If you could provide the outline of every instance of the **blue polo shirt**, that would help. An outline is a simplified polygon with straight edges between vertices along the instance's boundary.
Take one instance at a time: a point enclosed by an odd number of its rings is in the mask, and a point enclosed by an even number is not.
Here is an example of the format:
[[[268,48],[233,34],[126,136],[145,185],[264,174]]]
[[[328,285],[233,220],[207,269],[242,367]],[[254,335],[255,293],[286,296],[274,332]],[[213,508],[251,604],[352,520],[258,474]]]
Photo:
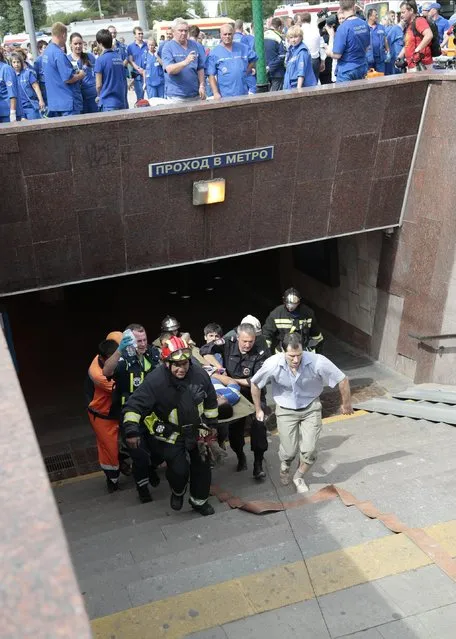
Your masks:
[[[75,60],[73,59],[71,54],[68,54],[68,58],[72,66],[84,71],[86,75],[81,82],[81,89],[83,98],[91,98],[96,97],[95,72],[95,67],[96,59],[94,55],[90,53],[87,53],[88,59],[90,64],[84,64],[81,59]]]
[[[38,98],[32,86],[33,83],[38,82],[35,72],[27,67],[26,67],[17,74],[18,88],[18,98],[22,109],[27,108],[39,109],[39,105]]]
[[[297,82],[299,77],[304,77],[303,87],[309,87],[317,85],[317,80],[313,71],[311,57],[307,48],[303,42],[301,42],[296,46],[290,46],[288,50],[285,65],[286,63],[286,70],[284,80],[284,89],[291,89],[297,87]]]
[[[440,15],[439,15],[437,19],[433,21],[437,27],[439,36],[439,41],[441,44],[443,40],[446,32],[450,27],[450,23],[447,19]]]
[[[80,83],[65,84],[76,72],[72,65],[63,51],[55,43],[51,42],[46,48],[42,55],[42,62],[44,73],[49,111],[64,112],[82,110],[82,104],[80,87]]]
[[[190,98],[199,96],[199,84],[197,71],[204,68],[204,64],[201,58],[201,55],[195,42],[191,40],[187,40],[187,48],[183,47],[174,40],[166,42],[162,50],[163,67],[166,71],[167,66],[181,62],[186,59],[190,52],[193,51],[197,54],[195,60],[185,67],[177,74],[166,74],[166,93],[167,97],[173,97]]]
[[[256,54],[245,45],[238,42],[233,42],[231,51],[221,44],[217,45],[209,54],[206,65],[206,73],[216,77],[219,90],[222,97],[231,97],[248,94],[248,89],[246,78],[246,73],[249,63],[256,60]]]
[[[102,87],[100,95],[100,102],[101,106],[119,109],[123,109],[125,105],[125,79],[123,61],[119,53],[111,49],[105,51],[96,59],[95,68],[95,73],[100,73],[102,76]]]
[[[142,61],[145,51],[147,51],[147,45],[144,41],[140,47],[136,42],[134,42],[127,46],[127,53],[128,59],[131,55],[133,59],[137,66],[142,67]],[[137,72],[134,70],[135,74]]]
[[[370,33],[370,46],[367,53],[368,61],[370,64],[375,62],[380,63],[384,62],[386,57],[385,42],[386,33],[385,28],[381,25],[376,24],[369,27]]]
[[[337,54],[341,54],[341,58],[337,60],[337,67],[338,71],[350,71],[366,64],[367,60],[366,51],[370,44],[370,34],[369,27],[365,21],[357,17],[346,19],[339,27],[336,32],[334,41],[333,52]]]
[[[10,98],[18,98],[18,90],[16,74],[14,70],[6,63],[0,61],[0,117],[9,117],[11,108],[10,105]]]

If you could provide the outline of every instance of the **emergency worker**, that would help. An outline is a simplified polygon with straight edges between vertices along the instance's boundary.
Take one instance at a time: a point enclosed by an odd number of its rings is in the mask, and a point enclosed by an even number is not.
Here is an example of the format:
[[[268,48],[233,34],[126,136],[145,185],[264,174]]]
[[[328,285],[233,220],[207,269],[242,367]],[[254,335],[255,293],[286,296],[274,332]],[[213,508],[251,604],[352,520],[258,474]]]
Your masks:
[[[111,25],[107,28],[112,37],[112,48],[121,58],[123,62],[124,68],[125,83],[124,84],[124,108],[127,109],[129,108],[128,99],[128,79],[129,75],[127,47],[121,42],[117,38],[117,30],[115,26]]]
[[[204,516],[214,514],[214,508],[208,503],[211,475],[208,441],[213,438],[211,430],[217,426],[218,409],[216,393],[208,375],[201,366],[194,365],[191,360],[191,350],[181,338],[172,336],[161,351],[163,365],[155,369],[136,392],[129,398],[123,410],[122,429],[128,446],[133,451],[144,442],[152,455],[163,457],[167,465],[166,476],[171,489],[170,507],[174,510],[181,510],[187,486],[190,479],[190,491],[189,502],[192,508]]]
[[[137,100],[143,99],[144,95],[144,87],[143,89],[145,71],[142,67],[143,56],[147,50],[147,45],[144,41],[144,33],[142,27],[136,26],[133,30],[133,34],[136,40],[127,47],[127,52],[128,60],[133,69],[131,73],[134,83],[134,88]]]
[[[115,402],[118,415],[130,396],[143,382],[147,375],[157,367],[160,361],[160,353],[157,347],[148,345],[146,331],[142,325],[134,323],[128,326],[116,351],[106,362],[103,368],[103,374],[109,379],[114,379],[115,385]],[[152,500],[148,487],[149,482],[154,487],[158,485],[160,480],[155,470],[162,460],[151,456],[145,447],[138,446],[128,450],[132,460],[132,472],[135,480],[139,498],[142,503],[148,503]],[[132,331],[134,339],[125,334],[128,330]],[[135,353],[130,356],[126,350],[134,349]]]
[[[389,62],[391,58],[390,54],[389,45],[385,28],[383,25],[378,23],[378,12],[374,9],[368,9],[367,18],[370,34],[370,46],[367,52],[367,56],[369,67],[374,69],[378,72],[385,73],[385,62]]]
[[[173,316],[168,315],[163,318],[161,325],[161,333],[169,333],[174,336],[181,337],[186,341],[189,346],[195,346],[195,342],[191,338],[189,333],[182,333],[180,329],[180,322]],[[161,346],[160,340],[155,340],[153,345]]]
[[[130,469],[125,454],[119,453],[118,441],[119,423],[119,416],[113,404],[113,396],[114,381],[107,379],[103,372],[103,367],[106,361],[118,349],[118,341],[108,338],[100,343],[98,347],[98,353],[93,360],[88,370],[85,389],[86,393],[88,416],[96,436],[99,462],[101,468],[105,473],[108,492],[111,493],[118,490],[119,473],[130,474]]]
[[[237,330],[237,335],[226,340],[219,340],[206,344],[199,349],[202,356],[221,354],[223,359],[223,364],[227,374],[235,383],[239,384],[242,395],[251,401],[250,382],[251,377],[259,370],[269,354],[255,344],[256,335],[254,327],[250,324],[240,324]],[[253,474],[254,478],[259,480],[265,477],[262,465],[264,453],[268,447],[264,422],[254,422],[251,427],[251,449],[254,454],[254,463]],[[229,423],[229,442],[238,459],[237,472],[247,470],[247,460],[243,449],[245,443],[244,434],[246,418]],[[262,400],[266,409],[265,395]]]
[[[42,56],[47,46],[47,42],[44,40],[38,40],[37,44],[38,54],[39,54],[34,63],[34,67],[35,73],[38,79],[39,84],[44,102],[47,104],[47,96],[44,75],[42,63]]]
[[[320,347],[323,341],[323,337],[317,324],[314,311],[312,309],[301,302],[301,295],[295,288],[291,287],[284,292],[283,297],[283,303],[275,308],[268,316],[263,326],[263,334],[271,350],[275,347],[276,352],[282,352],[282,343],[285,336],[290,333],[297,332],[301,334],[302,339],[303,349],[309,351],[315,351]]]
[[[450,26],[450,22],[444,17],[440,15],[441,5],[436,2],[430,4],[429,9],[429,17],[434,23],[437,27],[439,38],[439,43],[441,44],[444,38],[446,32]]]
[[[3,48],[0,46],[0,123],[15,122],[17,115],[17,104],[18,88],[16,75],[14,71],[7,62],[5,56]]]
[[[336,82],[342,82],[362,79],[367,75],[368,67],[366,54],[370,44],[370,34],[368,24],[355,13],[355,0],[341,0],[339,15],[344,18],[336,32],[333,26],[326,25],[326,29],[329,35],[329,41],[327,47],[327,55],[337,60],[336,75]]]

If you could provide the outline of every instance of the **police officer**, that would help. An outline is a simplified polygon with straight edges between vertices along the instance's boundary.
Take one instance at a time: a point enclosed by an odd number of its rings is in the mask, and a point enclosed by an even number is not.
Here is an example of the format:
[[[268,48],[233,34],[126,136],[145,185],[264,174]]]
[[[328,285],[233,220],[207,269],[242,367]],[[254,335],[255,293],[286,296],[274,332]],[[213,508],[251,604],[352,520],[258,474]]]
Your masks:
[[[240,389],[243,396],[252,401],[250,389],[250,379],[261,367],[263,363],[270,354],[264,350],[259,348],[256,342],[255,328],[249,323],[241,323],[237,329],[237,335],[224,340],[218,340],[203,345],[200,349],[201,355],[221,353],[227,375],[240,385]],[[254,454],[254,463],[253,476],[259,480],[265,477],[262,465],[264,453],[267,449],[268,445],[264,423],[255,421],[251,425],[251,449]],[[244,433],[246,417],[229,423],[229,441],[232,449],[238,457],[237,472],[247,470],[247,463],[245,454],[243,450],[245,442]],[[265,397],[262,397],[263,403],[266,408]]]
[[[146,377],[160,363],[160,353],[157,347],[148,345],[146,332],[142,324],[132,323],[125,330],[117,350],[106,362],[103,368],[103,375],[109,379],[113,378],[115,382],[114,399],[117,405],[118,414],[126,403],[131,394],[141,385]],[[142,503],[153,501],[148,488],[149,483],[153,486],[157,486],[160,480],[155,469],[163,459],[152,457],[145,447],[136,447],[128,450],[133,462],[132,471],[135,480],[139,498]],[[129,354],[130,349],[133,353]]]
[[[284,292],[283,297],[283,304],[276,307],[268,316],[263,326],[263,334],[270,348],[274,346],[277,353],[282,351],[282,342],[285,336],[290,333],[297,332],[301,333],[302,339],[303,349],[309,351],[315,351],[320,347],[323,341],[323,337],[317,324],[314,311],[310,308],[301,302],[301,296],[297,289],[291,287]]]
[[[212,433],[217,424],[218,409],[216,393],[208,375],[201,366],[194,364],[191,360],[191,350],[181,338],[173,336],[162,347],[161,354],[164,364],[152,371],[141,386],[128,400],[124,408],[121,427],[128,446],[133,451],[143,442],[153,456],[163,457],[167,465],[166,475],[171,489],[170,507],[174,510],[181,510],[187,485],[190,477],[190,491],[189,502],[193,509],[205,516],[214,514],[214,509],[208,502],[211,479],[211,473],[208,446]]]

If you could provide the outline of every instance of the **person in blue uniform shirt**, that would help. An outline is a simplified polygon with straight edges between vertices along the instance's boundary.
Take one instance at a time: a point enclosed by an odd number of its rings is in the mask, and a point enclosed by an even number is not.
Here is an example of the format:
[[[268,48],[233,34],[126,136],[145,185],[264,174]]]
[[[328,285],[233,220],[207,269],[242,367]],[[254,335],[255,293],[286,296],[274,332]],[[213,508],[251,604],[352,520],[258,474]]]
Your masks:
[[[102,53],[96,60],[95,67],[97,98],[101,111],[109,111],[120,110],[124,108],[125,99],[124,94],[124,83],[125,81],[123,61],[119,53],[112,49],[112,37],[110,33],[107,29],[102,29],[97,32],[96,37],[97,42],[102,49]]]
[[[42,56],[47,46],[47,42],[44,40],[40,40],[37,42],[38,56],[34,63],[35,76],[37,76],[42,96],[45,103],[47,106],[47,96],[45,84],[44,73],[42,63]]]
[[[163,47],[164,46],[166,42],[171,41],[173,38],[173,31],[171,27],[168,27],[166,31],[165,39],[160,41],[158,49],[158,53],[159,57],[162,57],[162,53]]]
[[[233,42],[234,29],[231,24],[224,24],[220,29],[221,43],[214,48],[209,54],[206,65],[206,70],[211,88],[215,99],[244,95],[248,94],[247,75],[257,59],[257,55],[244,44],[237,42]]]
[[[117,28],[113,25],[109,25],[108,30],[112,37],[112,47],[114,51],[119,54],[123,61],[124,67],[125,80],[124,91],[124,108],[127,109],[129,108],[128,99],[128,84],[129,70],[127,48],[121,41],[117,39]]]
[[[3,48],[0,45],[0,123],[16,122],[18,88],[16,75],[14,71],[9,65],[6,60]]]
[[[312,66],[312,62],[310,52],[302,41],[302,31],[300,25],[295,25],[287,31],[287,39],[290,45],[287,54],[285,62],[286,70],[284,80],[284,89],[290,89],[315,86],[317,82]]]
[[[327,55],[337,60],[336,77],[336,82],[352,81],[364,78],[368,70],[367,58],[366,54],[370,44],[370,32],[366,21],[358,17],[355,12],[355,0],[341,0],[338,14],[343,18],[343,22],[338,28],[336,33],[333,27],[326,25],[326,29],[329,35],[329,41],[327,47]]]
[[[204,63],[202,59],[196,43],[188,39],[189,24],[181,18],[177,18],[173,23],[173,39],[165,43],[162,50],[163,67],[166,73],[165,80],[165,95],[168,100],[177,102],[192,99],[206,99]]]
[[[404,34],[400,25],[393,21],[390,15],[382,20],[388,22],[385,26],[386,36],[388,41],[390,54],[390,61],[385,63],[385,75],[396,74],[401,73],[401,69],[399,69],[395,66],[395,62],[404,45]]]
[[[128,46],[127,49],[128,60],[133,69],[131,75],[134,81],[134,88],[137,100],[143,99],[144,95],[144,77],[145,73],[142,64],[144,54],[147,50],[147,46],[143,39],[144,35],[143,31],[141,27],[134,27],[133,32],[136,40]]]
[[[253,35],[244,33],[244,24],[242,20],[235,20],[234,26],[233,43],[240,43],[246,45],[256,56],[255,49],[255,39]],[[252,94],[256,93],[256,68],[252,66],[247,75],[246,81],[248,90],[248,93]]]
[[[369,68],[373,68],[378,72],[385,73],[385,62],[390,62],[390,55],[389,46],[384,26],[378,23],[378,14],[376,10],[372,8],[368,10],[367,19],[370,32],[370,44],[367,55]]]
[[[76,71],[63,51],[67,35],[67,27],[58,21],[51,28],[52,38],[42,56],[42,61],[48,101],[49,117],[69,116],[81,113],[83,107],[80,83],[86,75],[82,70]]]
[[[446,32],[449,28],[451,26],[449,20],[448,20],[439,14],[441,7],[440,3],[431,3],[428,8],[429,12],[428,16],[434,23],[437,27],[439,36],[439,42],[442,43]]]
[[[145,70],[145,83],[147,95],[148,98],[164,98],[164,74],[160,59],[156,53],[156,42],[154,38],[149,38],[147,44],[148,49],[144,55],[143,62],[143,66]]]
[[[45,104],[41,92],[37,78],[34,71],[26,66],[21,55],[14,52],[11,56],[11,64],[16,74],[18,90],[17,109],[17,119],[21,119],[32,120],[41,119],[41,115],[40,111],[45,108]]]
[[[95,80],[95,74],[94,70],[96,59],[92,53],[83,52],[83,40],[81,35],[75,32],[70,35],[70,43],[71,53],[67,56],[75,70],[82,70],[86,73],[80,85],[83,104],[82,114],[98,112],[98,106],[96,100],[97,94]]]

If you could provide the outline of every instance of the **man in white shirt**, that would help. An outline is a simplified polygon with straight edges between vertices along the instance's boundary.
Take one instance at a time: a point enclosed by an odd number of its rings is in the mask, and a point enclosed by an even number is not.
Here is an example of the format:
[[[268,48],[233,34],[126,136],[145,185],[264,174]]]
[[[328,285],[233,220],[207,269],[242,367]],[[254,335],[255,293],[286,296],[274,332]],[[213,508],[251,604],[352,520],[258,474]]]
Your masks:
[[[256,412],[256,420],[263,421],[264,415],[261,405],[261,389],[271,380],[272,395],[276,405],[277,426],[280,438],[279,457],[281,462],[280,479],[283,485],[290,484],[290,466],[299,450],[300,464],[293,478],[298,493],[303,493],[309,490],[304,478],[304,474],[316,460],[316,449],[322,425],[320,395],[325,385],[334,388],[338,384],[342,402],[341,409],[343,414],[353,414],[349,382],[344,373],[325,357],[311,352],[303,352],[301,336],[297,333],[290,333],[283,341],[284,352],[274,355],[266,360],[261,368],[251,379],[251,393]]]
[[[321,61],[320,56],[321,42],[321,38],[319,30],[316,24],[311,24],[311,14],[305,11],[302,15],[302,22],[301,26],[303,35],[303,41],[310,53],[312,60],[312,67],[317,81],[319,80],[320,66]]]

